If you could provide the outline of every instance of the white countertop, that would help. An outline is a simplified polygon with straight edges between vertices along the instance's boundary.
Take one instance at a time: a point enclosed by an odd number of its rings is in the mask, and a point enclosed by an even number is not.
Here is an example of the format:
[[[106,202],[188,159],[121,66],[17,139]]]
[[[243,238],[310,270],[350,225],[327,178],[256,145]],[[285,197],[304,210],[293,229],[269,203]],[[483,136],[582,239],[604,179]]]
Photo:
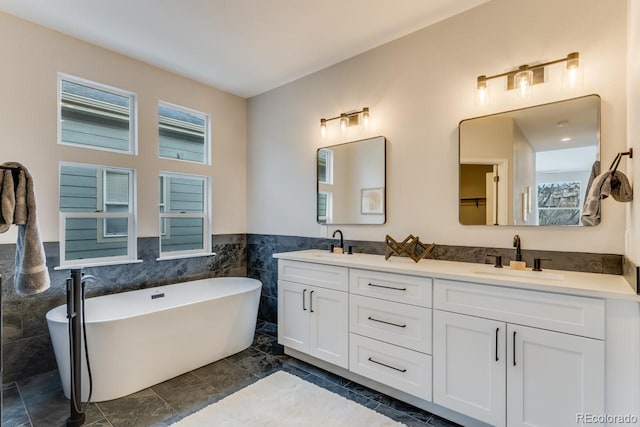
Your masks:
[[[530,268],[521,273],[508,268],[496,269],[491,264],[484,264],[425,259],[416,263],[409,258],[393,256],[386,260],[383,255],[359,254],[335,254],[319,250],[305,250],[274,254],[274,258],[356,268],[437,278],[540,291],[592,297],[640,301],[639,297],[622,275],[616,275],[565,271],[545,269],[541,272],[533,272]]]

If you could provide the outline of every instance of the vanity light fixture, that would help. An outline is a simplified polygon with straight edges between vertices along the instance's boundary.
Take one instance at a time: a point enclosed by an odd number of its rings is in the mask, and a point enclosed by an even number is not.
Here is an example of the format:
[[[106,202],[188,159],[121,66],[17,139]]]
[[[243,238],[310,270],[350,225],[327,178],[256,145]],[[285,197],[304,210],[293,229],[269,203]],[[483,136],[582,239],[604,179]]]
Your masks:
[[[572,52],[563,58],[539,64],[531,65],[523,64],[515,70],[490,76],[483,75],[477,76],[477,85],[478,97],[483,104],[487,97],[487,81],[502,77],[507,77],[507,90],[516,90],[516,94],[520,97],[526,97],[530,95],[531,91],[531,86],[545,82],[545,67],[557,63],[566,62],[566,69],[563,75],[563,87],[574,87],[580,81],[580,60],[578,52]]]
[[[362,115],[362,123],[365,128],[368,126],[369,118],[369,108],[364,106],[361,110],[357,111],[353,111],[342,113],[336,117],[326,118],[321,118],[320,123],[322,136],[326,135],[326,130],[327,122],[334,120],[340,119],[340,130],[344,133],[348,127],[358,125],[360,124],[360,115]]]

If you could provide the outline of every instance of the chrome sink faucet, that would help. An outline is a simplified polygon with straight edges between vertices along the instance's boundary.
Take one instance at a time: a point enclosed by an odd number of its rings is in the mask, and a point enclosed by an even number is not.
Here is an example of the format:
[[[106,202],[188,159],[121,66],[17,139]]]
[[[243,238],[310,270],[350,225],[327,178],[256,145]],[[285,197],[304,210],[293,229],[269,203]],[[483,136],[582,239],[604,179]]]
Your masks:
[[[513,239],[513,247],[515,247],[516,248],[515,261],[522,261],[521,245],[521,241],[520,236],[516,234]]]

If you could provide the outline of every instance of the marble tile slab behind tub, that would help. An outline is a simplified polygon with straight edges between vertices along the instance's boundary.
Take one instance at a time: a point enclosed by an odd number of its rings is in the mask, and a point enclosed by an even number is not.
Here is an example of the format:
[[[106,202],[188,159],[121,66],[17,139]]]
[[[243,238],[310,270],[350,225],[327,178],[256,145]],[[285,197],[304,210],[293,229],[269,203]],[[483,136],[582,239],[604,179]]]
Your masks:
[[[56,363],[49,335],[45,334],[37,336],[26,338],[11,342],[3,343],[2,347],[3,363],[3,382],[11,382],[37,374],[49,371],[56,369]]]
[[[256,328],[256,332],[272,336],[277,338],[277,323],[274,323],[266,321],[258,320]]]
[[[252,268],[247,268],[247,277],[254,278],[261,281],[262,285],[261,293],[263,296],[277,298],[278,291],[277,286],[277,271],[267,270],[268,271]]]
[[[9,301],[2,303],[2,336],[3,342],[15,341],[23,338],[22,304],[22,301]]]
[[[260,301],[258,312],[258,318],[265,321],[277,323],[277,298],[275,297],[261,296]]]

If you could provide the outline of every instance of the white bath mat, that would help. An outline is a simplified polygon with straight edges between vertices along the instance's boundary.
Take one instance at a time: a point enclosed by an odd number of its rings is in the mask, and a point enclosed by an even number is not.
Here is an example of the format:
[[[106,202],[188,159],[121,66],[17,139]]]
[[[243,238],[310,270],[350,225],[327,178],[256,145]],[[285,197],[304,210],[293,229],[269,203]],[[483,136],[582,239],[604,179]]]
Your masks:
[[[172,425],[176,427],[202,427],[206,426],[225,427],[352,427],[395,427],[406,426],[363,406],[285,372],[279,371],[195,413]]]

